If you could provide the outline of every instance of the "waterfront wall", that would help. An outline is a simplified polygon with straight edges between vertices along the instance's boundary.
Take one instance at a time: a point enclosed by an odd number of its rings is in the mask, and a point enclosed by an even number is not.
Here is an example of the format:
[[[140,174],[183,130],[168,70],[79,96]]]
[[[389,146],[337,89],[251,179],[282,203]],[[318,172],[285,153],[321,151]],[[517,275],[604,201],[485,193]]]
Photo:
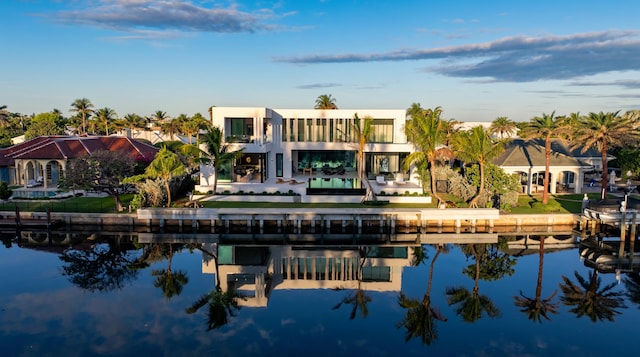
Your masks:
[[[113,226],[186,226],[215,225],[221,226],[232,224],[259,224],[260,220],[280,220],[290,225],[299,225],[305,222],[322,225],[329,221],[345,221],[351,224],[360,224],[367,221],[376,221],[383,225],[420,227],[493,228],[497,231],[507,232],[524,227],[577,227],[581,221],[581,216],[577,214],[500,214],[496,209],[478,209],[462,208],[440,209],[395,209],[373,208],[345,209],[289,209],[285,210],[264,208],[260,209],[196,208],[149,208],[139,210],[135,213],[123,213],[115,214],[54,212],[50,213],[51,220],[60,222],[68,226],[80,225]],[[47,212],[21,212],[21,220],[47,220]],[[9,222],[15,219],[15,211],[0,212],[0,219]]]

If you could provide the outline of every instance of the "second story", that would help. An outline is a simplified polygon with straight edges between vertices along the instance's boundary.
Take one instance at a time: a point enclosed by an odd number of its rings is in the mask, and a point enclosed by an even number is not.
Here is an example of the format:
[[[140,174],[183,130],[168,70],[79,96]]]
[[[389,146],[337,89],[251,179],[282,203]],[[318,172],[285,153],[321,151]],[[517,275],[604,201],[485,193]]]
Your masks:
[[[395,144],[406,144],[407,140],[404,131],[406,120],[406,112],[402,109],[381,110],[377,109],[345,109],[327,110],[305,109],[275,109],[256,107],[212,107],[210,112],[213,125],[223,129],[226,141],[232,143],[237,143],[249,149],[255,146],[255,150],[272,144],[278,146],[286,145],[295,147],[297,143],[312,143],[321,144],[354,142],[355,138],[353,127],[356,117],[362,120],[370,117],[373,121],[368,143]]]

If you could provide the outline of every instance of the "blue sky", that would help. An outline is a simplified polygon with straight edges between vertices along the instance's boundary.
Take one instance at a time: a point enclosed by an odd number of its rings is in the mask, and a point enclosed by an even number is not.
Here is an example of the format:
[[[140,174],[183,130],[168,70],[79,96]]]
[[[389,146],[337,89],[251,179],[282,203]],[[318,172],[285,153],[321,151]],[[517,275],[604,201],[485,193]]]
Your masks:
[[[171,115],[205,113],[209,106],[249,106],[279,108],[312,108],[318,95],[331,93],[340,109],[406,109],[415,101],[426,107],[442,106],[445,117],[465,121],[490,121],[501,115],[520,122],[551,111],[561,114],[640,109],[640,2],[625,0],[450,1],[400,0],[396,1],[330,0],[182,1],[116,0],[3,0],[0,5],[0,41],[2,45],[0,101],[9,111],[29,114],[59,109],[66,114],[74,99],[86,97],[98,108],[110,107],[121,116],[131,112],[146,116],[160,109]]]

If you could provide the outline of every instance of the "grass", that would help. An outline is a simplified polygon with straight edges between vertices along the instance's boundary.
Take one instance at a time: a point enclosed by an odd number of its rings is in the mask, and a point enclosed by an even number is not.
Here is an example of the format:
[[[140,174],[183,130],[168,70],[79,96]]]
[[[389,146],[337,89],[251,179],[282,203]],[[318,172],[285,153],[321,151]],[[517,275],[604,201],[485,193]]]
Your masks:
[[[96,213],[116,213],[116,208],[114,198],[110,196],[102,198],[90,197],[78,197],[61,200],[20,200],[0,203],[0,211],[15,211],[17,206],[21,212],[43,212],[49,209],[53,212],[73,212]],[[125,194],[120,196],[123,207],[127,207],[134,196],[133,194]]]
[[[33,200],[15,201],[0,203],[0,211],[15,211],[16,206],[23,212],[43,212],[49,209],[54,212],[116,213],[115,204],[113,197],[96,198],[92,197],[77,197],[63,200]],[[390,203],[380,206],[365,205],[360,203],[281,203],[202,201],[202,207],[211,208],[280,208],[284,209],[291,208],[369,208],[373,207],[406,209],[419,208],[436,208],[436,203],[427,204],[407,203]],[[550,195],[548,207],[534,204],[541,201],[541,195],[521,195],[518,200],[518,206],[512,208],[509,213],[518,214],[526,214],[581,213],[583,194],[564,194],[562,195]],[[133,198],[133,194],[120,195],[123,207],[127,207]],[[588,193],[589,199],[596,200],[600,198],[600,193]],[[175,201],[175,207],[180,207],[184,205],[186,198]],[[555,205],[557,210],[550,211],[545,209]],[[611,198],[616,197],[610,194]]]

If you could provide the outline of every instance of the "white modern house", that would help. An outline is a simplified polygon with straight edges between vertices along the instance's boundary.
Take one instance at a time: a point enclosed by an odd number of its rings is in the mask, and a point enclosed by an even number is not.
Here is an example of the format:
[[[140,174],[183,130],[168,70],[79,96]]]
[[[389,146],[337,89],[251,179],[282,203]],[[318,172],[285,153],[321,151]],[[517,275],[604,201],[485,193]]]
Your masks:
[[[403,160],[413,149],[404,132],[404,126],[407,119],[405,109],[384,110],[356,109],[318,110],[312,109],[276,109],[260,107],[211,107],[210,118],[213,125],[222,129],[227,143],[231,144],[233,149],[244,149],[242,157],[234,164],[222,169],[218,174],[218,184],[250,183],[259,184],[291,181],[308,183],[307,189],[319,188],[318,194],[329,194],[332,189],[361,187],[357,178],[358,162],[357,156],[358,146],[352,128],[356,116],[362,120],[367,117],[374,119],[372,133],[364,151],[365,174],[378,185],[396,186],[404,188],[420,189],[409,173],[402,170],[401,165]],[[200,175],[200,184],[196,189],[202,192],[212,189],[214,171],[203,166]]]

